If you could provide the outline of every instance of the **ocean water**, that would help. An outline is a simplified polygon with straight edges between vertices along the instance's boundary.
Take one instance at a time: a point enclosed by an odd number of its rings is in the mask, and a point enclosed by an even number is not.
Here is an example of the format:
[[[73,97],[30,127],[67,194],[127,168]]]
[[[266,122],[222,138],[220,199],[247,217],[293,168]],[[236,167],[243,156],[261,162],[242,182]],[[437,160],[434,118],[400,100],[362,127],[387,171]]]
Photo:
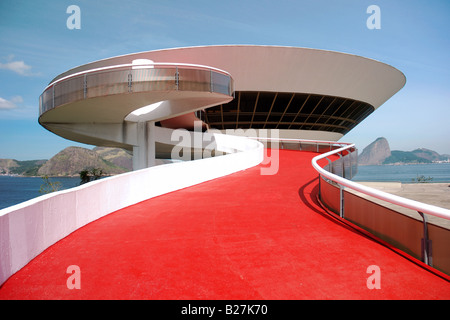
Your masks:
[[[42,195],[39,191],[43,182],[42,178],[38,177],[29,177],[7,176],[0,176],[0,209],[1,209],[26,201]],[[60,191],[62,190],[78,186],[80,183],[80,178],[78,177],[71,178],[67,177],[61,177],[59,178],[48,178],[52,182],[60,181],[61,185]]]
[[[450,183],[450,163],[435,163],[431,164],[422,164],[400,165],[390,165],[368,166],[358,166],[358,173],[352,180],[356,182],[361,181],[388,182],[393,182],[412,183],[418,176],[431,177],[430,183]]]
[[[450,163],[444,163],[440,164],[427,164],[405,165],[360,166],[358,168],[358,174],[351,180],[356,181],[370,181],[383,182],[396,181],[404,183],[410,183],[418,176],[432,177],[431,183],[450,183]],[[39,191],[43,182],[42,178],[37,177],[0,176],[0,209],[5,208],[31,199],[41,195]],[[64,177],[58,178],[50,178],[50,181],[59,181],[61,184],[61,190],[78,186],[81,182],[79,177],[70,178]]]

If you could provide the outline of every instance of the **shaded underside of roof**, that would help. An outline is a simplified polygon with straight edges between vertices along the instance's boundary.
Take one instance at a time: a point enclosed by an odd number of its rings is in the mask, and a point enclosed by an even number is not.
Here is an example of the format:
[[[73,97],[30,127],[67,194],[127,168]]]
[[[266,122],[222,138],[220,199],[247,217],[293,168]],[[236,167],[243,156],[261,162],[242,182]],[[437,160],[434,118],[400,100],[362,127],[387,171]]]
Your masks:
[[[326,131],[346,134],[375,110],[373,106],[364,102],[346,98],[323,95],[301,93],[238,91],[231,102],[206,109],[198,116],[212,128],[221,130],[228,129],[281,129]]]

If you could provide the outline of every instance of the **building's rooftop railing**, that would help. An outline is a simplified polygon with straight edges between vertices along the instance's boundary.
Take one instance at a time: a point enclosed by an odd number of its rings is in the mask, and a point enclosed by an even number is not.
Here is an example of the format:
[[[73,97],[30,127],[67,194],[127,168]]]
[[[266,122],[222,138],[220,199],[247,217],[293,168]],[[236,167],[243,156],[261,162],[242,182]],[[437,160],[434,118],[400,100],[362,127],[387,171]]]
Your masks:
[[[47,111],[62,105],[86,99],[116,94],[157,91],[196,91],[220,93],[231,96],[234,94],[234,81],[228,72],[215,68],[201,65],[177,63],[158,63],[142,61],[135,63],[117,65],[92,69],[74,73],[55,80],[46,87],[39,99],[40,107],[39,116]]]

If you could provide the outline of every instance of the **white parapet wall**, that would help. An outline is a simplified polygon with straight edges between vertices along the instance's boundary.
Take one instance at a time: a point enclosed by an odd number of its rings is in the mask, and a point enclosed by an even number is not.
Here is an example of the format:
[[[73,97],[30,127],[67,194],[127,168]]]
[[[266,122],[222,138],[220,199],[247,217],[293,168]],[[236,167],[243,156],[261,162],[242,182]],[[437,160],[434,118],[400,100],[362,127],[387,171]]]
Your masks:
[[[215,139],[218,150],[236,150],[231,154],[192,161],[186,161],[156,166],[95,181],[70,189],[44,195],[11,207],[0,210],[0,285],[34,258],[46,249],[71,233],[91,222],[115,211],[151,198],[167,193],[240,171],[257,165],[263,161],[264,153],[264,148],[261,143],[247,138],[214,134]]]

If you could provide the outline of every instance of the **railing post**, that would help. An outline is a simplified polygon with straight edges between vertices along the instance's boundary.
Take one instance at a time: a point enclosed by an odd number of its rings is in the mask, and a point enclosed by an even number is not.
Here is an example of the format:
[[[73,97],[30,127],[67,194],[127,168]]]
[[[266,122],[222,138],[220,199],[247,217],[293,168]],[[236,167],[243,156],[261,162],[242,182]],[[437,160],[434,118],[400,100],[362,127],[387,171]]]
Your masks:
[[[423,213],[418,211],[423,220],[423,237],[421,240],[422,258],[424,263],[430,266],[433,266],[432,257],[432,241],[428,239],[428,228],[426,215]]]
[[[83,87],[83,89],[84,99],[88,98],[87,97],[87,74],[84,74]]]
[[[132,73],[128,73],[128,92],[132,92]]]
[[[344,218],[344,187],[341,185],[339,185],[340,191],[340,217],[343,218]]]
[[[341,153],[337,153],[337,154],[339,157],[339,161],[341,161],[341,159],[343,163],[343,158],[343,157]],[[342,173],[341,177],[344,177],[345,179],[344,174],[344,167],[342,164]]]
[[[53,85],[52,90],[52,110],[55,106],[55,86],[57,85]]]
[[[349,153],[348,158],[349,158],[349,162],[350,176],[349,178],[352,179],[353,177],[352,162],[352,153]]]
[[[320,174],[319,175],[319,184],[318,197],[320,202],[322,202],[321,193],[321,182],[322,178]]]
[[[210,92],[214,92],[213,81],[213,72],[211,68],[210,70]]]
[[[326,157],[325,159],[328,161],[328,165],[330,169],[329,172],[334,173],[333,167],[332,165],[332,161]]]

